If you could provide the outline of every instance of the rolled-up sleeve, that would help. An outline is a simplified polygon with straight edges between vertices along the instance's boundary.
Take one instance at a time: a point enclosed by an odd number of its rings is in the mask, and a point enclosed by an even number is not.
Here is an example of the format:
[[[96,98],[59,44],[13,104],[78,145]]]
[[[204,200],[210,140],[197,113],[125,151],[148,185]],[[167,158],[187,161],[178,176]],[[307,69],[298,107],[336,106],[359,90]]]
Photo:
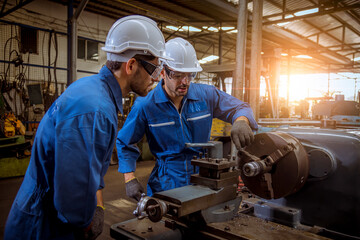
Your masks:
[[[55,207],[58,213],[58,218],[64,222],[69,223],[77,227],[85,227],[90,224],[96,207],[96,191],[104,186],[103,178],[109,165],[111,154],[113,149],[115,136],[116,132],[114,124],[105,116],[101,113],[95,112],[80,115],[60,122],[56,127],[56,137],[55,153],[56,163],[54,175],[54,201]]]
[[[140,151],[136,144],[141,140],[145,133],[146,126],[146,122],[143,110],[140,103],[135,102],[124,124],[124,125],[118,133],[116,144],[118,155],[119,163],[119,167],[118,171],[122,173],[134,172],[136,168],[136,161],[140,154]]]

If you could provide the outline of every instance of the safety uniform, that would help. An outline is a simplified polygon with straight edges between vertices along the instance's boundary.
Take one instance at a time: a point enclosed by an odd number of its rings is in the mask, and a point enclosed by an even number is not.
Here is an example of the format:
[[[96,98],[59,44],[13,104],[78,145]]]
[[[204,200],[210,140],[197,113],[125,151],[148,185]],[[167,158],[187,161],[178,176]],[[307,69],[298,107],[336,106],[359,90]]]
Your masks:
[[[193,155],[198,155],[201,149],[193,148],[186,148],[184,143],[201,143],[208,142],[210,138],[212,119],[217,118],[232,123],[240,116],[244,116],[248,118],[252,129],[257,130],[257,124],[255,120],[251,109],[248,104],[241,101],[209,85],[191,83],[189,87],[187,95],[183,97],[181,110],[178,111],[167,95],[162,86],[164,81],[161,81],[154,90],[149,93],[146,97],[138,97],[122,129],[119,131],[116,144],[118,152],[119,162],[119,172],[126,173],[135,171],[136,167],[136,161],[140,153],[135,144],[140,141],[145,133],[151,151],[156,158],[156,163],[148,182],[147,191],[147,195],[151,196],[156,192],[172,189],[190,184],[190,177],[193,172],[193,168],[191,162]]]
[[[104,187],[104,182],[103,178],[108,168],[117,132],[117,112],[122,110],[122,94],[119,84],[111,72],[107,67],[103,67],[97,75],[83,78],[71,84],[67,90],[54,102],[43,118],[37,131],[33,146],[31,160],[22,184],[15,199],[6,223],[5,234],[5,239],[74,239],[74,232],[87,227],[91,223],[97,204],[96,191]]]

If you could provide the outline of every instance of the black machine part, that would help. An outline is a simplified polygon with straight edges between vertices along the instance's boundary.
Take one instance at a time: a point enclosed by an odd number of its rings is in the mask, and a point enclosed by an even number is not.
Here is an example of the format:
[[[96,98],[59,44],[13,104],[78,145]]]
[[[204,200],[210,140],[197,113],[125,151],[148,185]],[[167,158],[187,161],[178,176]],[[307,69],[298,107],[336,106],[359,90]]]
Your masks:
[[[241,169],[241,177],[245,185],[253,193],[262,198],[269,199],[275,199],[287,196],[299,190],[305,183],[309,174],[309,162],[306,151],[299,141],[294,137],[288,134],[279,132],[269,132],[255,135],[255,140],[251,145],[238,152],[239,160],[239,169]]]

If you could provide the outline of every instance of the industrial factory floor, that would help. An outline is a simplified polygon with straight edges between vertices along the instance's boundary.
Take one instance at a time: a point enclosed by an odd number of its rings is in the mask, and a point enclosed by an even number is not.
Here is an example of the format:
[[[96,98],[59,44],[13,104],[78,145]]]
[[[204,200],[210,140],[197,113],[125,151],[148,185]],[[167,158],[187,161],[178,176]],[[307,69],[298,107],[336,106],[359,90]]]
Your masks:
[[[118,165],[111,165],[105,177],[105,182],[106,186],[103,192],[104,201],[106,210],[105,211],[104,231],[98,239],[101,240],[108,240],[112,239],[110,236],[110,225],[133,218],[132,213],[136,206],[135,200],[132,200],[126,196],[123,175],[117,171]],[[0,179],[0,239],[3,239],[4,229],[5,223],[13,201],[24,177],[15,177],[17,178]],[[155,163],[155,161],[140,161],[137,165],[136,175],[146,190],[146,182]]]

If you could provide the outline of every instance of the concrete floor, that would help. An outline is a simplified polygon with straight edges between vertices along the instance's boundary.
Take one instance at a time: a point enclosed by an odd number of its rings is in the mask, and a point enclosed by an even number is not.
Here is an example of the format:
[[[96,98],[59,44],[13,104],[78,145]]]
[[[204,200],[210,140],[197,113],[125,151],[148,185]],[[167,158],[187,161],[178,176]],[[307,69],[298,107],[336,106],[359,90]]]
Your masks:
[[[106,208],[105,213],[104,227],[103,232],[97,239],[102,240],[108,240],[112,239],[110,236],[110,226],[116,223],[135,218],[132,214],[136,207],[136,202],[126,196],[123,175],[117,171],[118,165],[111,165],[109,168],[104,180],[106,185],[103,191],[104,203]],[[15,178],[0,179],[0,239],[3,239],[4,229],[5,223],[13,201],[22,182],[23,177],[17,177]],[[139,161],[137,164],[136,176],[146,191],[146,184],[151,171],[156,161]]]

